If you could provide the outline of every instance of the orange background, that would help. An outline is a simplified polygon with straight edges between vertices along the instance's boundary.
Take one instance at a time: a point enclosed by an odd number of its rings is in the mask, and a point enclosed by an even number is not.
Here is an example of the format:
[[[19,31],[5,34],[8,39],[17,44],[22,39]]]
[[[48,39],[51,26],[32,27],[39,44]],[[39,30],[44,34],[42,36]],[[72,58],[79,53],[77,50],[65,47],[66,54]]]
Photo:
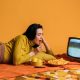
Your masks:
[[[54,53],[59,54],[57,53],[62,53],[66,52],[68,37],[72,36],[76,37],[80,37],[80,0],[0,0],[0,41],[5,42],[9,41],[11,39],[17,35],[22,34],[30,24],[35,23],[39,23],[43,25],[44,29],[44,35],[48,43],[52,49],[53,49]]]

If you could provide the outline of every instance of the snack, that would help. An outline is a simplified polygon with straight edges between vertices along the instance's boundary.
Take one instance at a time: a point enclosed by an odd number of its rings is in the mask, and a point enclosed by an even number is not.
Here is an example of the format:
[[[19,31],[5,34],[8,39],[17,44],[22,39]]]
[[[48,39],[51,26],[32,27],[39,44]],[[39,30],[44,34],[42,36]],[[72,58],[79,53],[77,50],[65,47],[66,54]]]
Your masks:
[[[70,62],[68,61],[67,61],[62,58],[60,59],[50,60],[49,59],[48,64],[55,65],[64,65]]]

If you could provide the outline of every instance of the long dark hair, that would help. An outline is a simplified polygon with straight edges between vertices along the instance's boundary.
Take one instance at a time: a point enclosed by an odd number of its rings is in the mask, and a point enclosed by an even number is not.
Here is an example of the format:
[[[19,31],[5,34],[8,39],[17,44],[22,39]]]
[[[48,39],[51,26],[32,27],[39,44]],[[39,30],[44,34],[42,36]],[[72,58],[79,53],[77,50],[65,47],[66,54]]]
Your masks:
[[[29,26],[25,32],[25,33],[22,34],[25,35],[26,35],[29,40],[33,40],[34,39],[36,35],[36,31],[38,28],[42,28],[43,29],[42,25],[34,23],[35,24],[32,24]]]

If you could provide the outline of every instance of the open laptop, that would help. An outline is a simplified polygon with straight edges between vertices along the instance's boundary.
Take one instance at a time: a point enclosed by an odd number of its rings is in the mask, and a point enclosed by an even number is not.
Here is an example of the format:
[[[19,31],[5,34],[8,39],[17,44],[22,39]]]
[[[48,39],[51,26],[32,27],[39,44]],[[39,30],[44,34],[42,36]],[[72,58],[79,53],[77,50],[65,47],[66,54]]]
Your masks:
[[[67,52],[68,56],[73,58],[79,61],[80,61],[80,38],[72,37],[70,37],[68,41]]]

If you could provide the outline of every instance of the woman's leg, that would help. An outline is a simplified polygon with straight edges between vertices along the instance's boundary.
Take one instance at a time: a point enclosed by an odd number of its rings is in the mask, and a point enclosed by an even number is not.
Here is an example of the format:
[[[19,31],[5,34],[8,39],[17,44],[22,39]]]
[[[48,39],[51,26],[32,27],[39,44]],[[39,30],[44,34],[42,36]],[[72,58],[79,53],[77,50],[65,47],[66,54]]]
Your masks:
[[[2,43],[0,43],[0,63],[4,62],[3,61],[4,49],[4,44]]]

